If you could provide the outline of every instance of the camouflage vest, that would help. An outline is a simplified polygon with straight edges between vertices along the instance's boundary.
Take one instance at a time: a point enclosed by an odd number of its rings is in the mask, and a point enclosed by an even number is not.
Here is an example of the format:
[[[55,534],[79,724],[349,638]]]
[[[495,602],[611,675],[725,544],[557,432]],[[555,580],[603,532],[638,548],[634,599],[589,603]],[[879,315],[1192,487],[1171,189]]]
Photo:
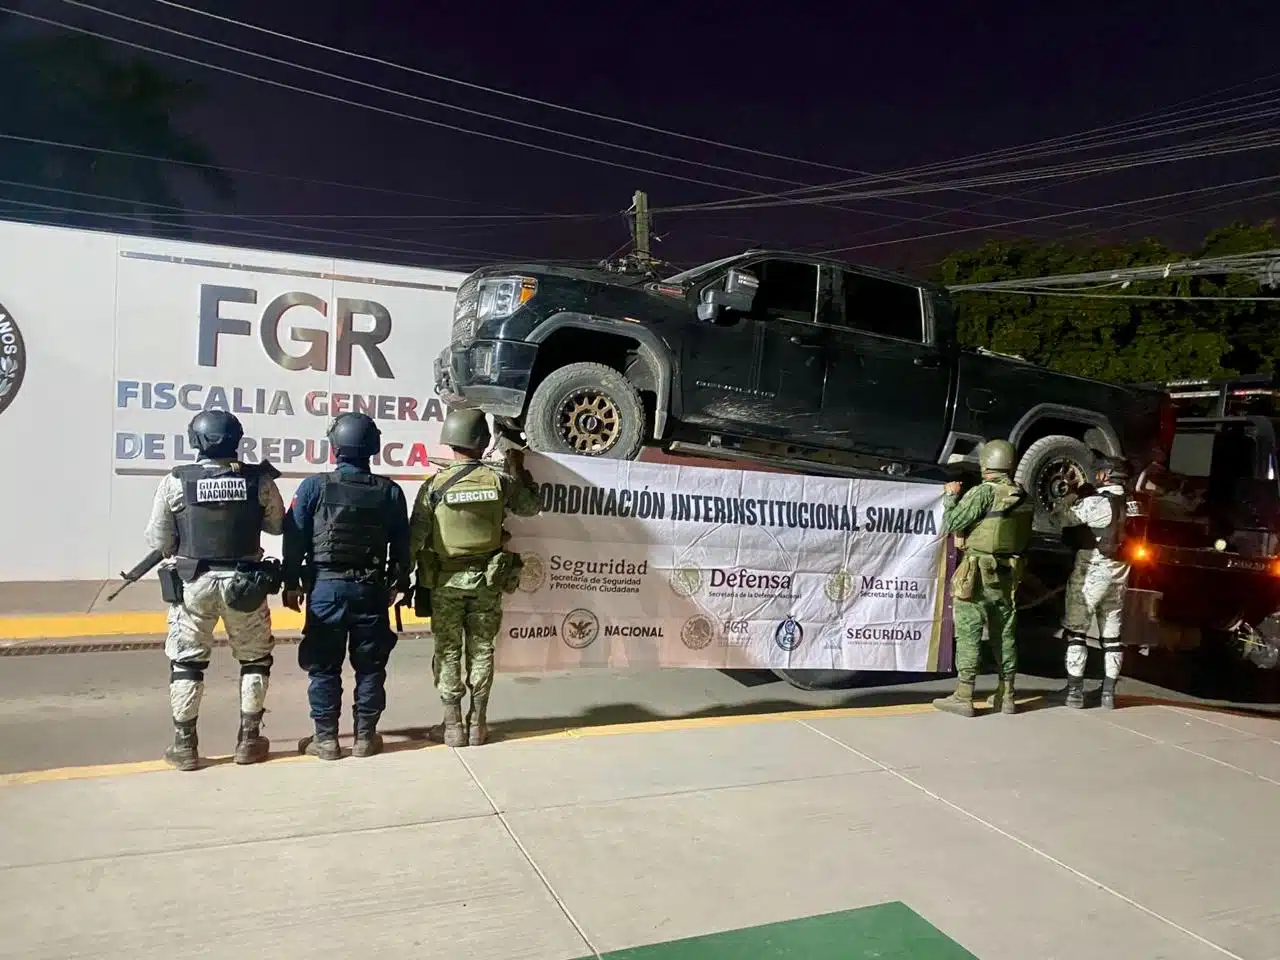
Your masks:
[[[1021,555],[1029,547],[1033,529],[1034,506],[1027,492],[1019,484],[1007,479],[983,481],[992,488],[995,496],[985,515],[964,535],[964,549],[992,555]]]
[[[505,509],[501,479],[498,473],[486,465],[475,462],[467,462],[440,471],[431,481],[428,494],[434,517],[432,530],[433,552],[443,560],[456,560],[492,554],[501,547]]]

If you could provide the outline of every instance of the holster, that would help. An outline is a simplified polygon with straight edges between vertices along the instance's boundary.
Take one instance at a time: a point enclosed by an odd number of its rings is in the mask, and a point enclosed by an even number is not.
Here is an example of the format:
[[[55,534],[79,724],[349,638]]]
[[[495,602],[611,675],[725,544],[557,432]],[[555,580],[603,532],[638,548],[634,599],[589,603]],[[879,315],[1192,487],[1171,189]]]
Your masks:
[[[162,599],[168,604],[182,604],[184,600],[183,581],[174,565],[168,564],[162,564],[158,569],[157,573]]]
[[[513,593],[518,588],[524,564],[521,555],[502,548],[491,557],[485,570],[485,582],[488,587],[498,590],[505,594]]]
[[[989,592],[997,591],[1001,585],[999,561],[995,556],[983,554],[975,559],[984,589]]]
[[[229,607],[239,612],[250,613],[258,610],[268,597],[278,592],[281,588],[283,579],[281,564],[274,558],[264,558],[259,561],[247,561],[238,565],[228,583],[225,592],[225,598]]]

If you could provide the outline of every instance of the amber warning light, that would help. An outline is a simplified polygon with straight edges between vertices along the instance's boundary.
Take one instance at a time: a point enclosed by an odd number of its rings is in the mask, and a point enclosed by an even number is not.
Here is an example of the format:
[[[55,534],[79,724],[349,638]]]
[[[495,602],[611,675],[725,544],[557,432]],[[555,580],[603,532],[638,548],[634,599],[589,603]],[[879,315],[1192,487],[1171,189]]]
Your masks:
[[[1140,542],[1136,542],[1131,544],[1128,550],[1129,558],[1130,562],[1140,564],[1148,562],[1152,559],[1153,553],[1151,549],[1146,543]]]

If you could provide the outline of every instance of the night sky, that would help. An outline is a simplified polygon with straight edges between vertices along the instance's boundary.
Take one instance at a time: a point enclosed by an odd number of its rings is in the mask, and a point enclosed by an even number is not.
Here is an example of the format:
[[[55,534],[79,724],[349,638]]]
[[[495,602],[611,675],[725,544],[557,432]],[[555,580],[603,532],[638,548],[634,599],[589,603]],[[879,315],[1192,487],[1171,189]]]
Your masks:
[[[1189,249],[1209,227],[1236,218],[1263,219],[1280,211],[1280,180],[1215,188],[1280,172],[1278,147],[1119,171],[978,187],[983,195],[922,187],[961,177],[990,176],[1061,164],[1102,163],[1126,154],[1280,130],[1280,7],[1264,2],[1200,3],[1000,3],[574,4],[447,4],[410,0],[188,0],[190,5],[254,25],[539,100],[837,168],[828,169],[716,147],[532,104],[339,56],[148,0],[91,0],[102,9],[427,98],[550,129],[539,131],[371,90],[122,21],[56,0],[25,0],[20,10],[368,105],[651,170],[622,170],[456,132],[158,58],[168,72],[206,84],[210,100],[183,118],[182,126],[210,141],[219,164],[380,188],[380,193],[237,173],[235,205],[220,205],[191,186],[182,195],[193,207],[267,218],[273,223],[218,220],[225,227],[299,237],[298,244],[201,231],[196,239],[450,267],[508,258],[599,260],[629,241],[622,212],[635,189],[646,189],[655,208],[716,202],[954,160],[1181,109],[1176,124],[1231,121],[1173,135],[1052,153],[995,166],[917,174],[914,195],[835,200],[842,210],[803,205],[658,214],[656,254],[684,267],[757,244],[814,251],[919,273],[945,254],[996,236],[1089,240],[1151,235]],[[734,170],[715,170],[568,138],[567,133]],[[584,214],[581,218],[511,219],[542,214]],[[871,189],[903,187],[902,179],[886,179]],[[1133,202],[1195,189],[1185,196]]]

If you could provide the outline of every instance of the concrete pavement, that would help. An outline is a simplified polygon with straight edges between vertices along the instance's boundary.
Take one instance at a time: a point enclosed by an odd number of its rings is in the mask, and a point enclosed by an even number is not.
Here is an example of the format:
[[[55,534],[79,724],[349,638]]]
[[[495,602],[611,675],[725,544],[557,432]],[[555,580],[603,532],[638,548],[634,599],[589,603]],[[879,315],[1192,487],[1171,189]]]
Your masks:
[[[304,757],[248,768],[220,765],[192,774],[131,772],[0,786],[0,816],[9,827],[0,846],[0,958],[214,956],[576,958],[707,933],[898,900],[978,958],[1280,958],[1280,914],[1274,904],[1280,841],[1274,826],[1280,780],[1280,725],[1274,720],[1145,704],[1107,714],[1053,708],[967,721],[934,713],[807,715],[602,736],[515,740],[459,750],[431,746],[327,764]]]

